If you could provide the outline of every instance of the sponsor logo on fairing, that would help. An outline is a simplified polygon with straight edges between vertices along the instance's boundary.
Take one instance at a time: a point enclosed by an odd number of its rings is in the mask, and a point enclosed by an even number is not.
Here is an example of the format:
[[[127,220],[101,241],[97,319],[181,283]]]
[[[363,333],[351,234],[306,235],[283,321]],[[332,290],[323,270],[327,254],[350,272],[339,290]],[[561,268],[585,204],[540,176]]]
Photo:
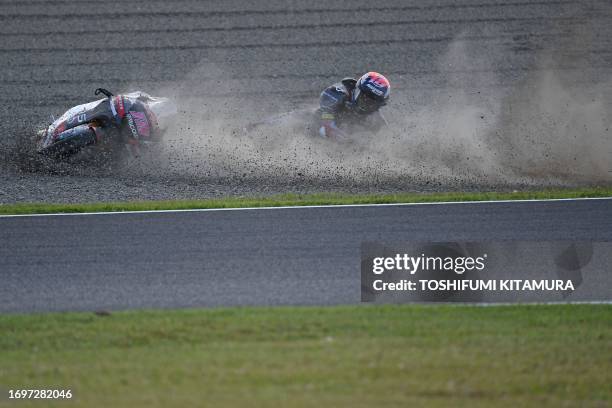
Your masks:
[[[137,133],[138,131],[139,136],[150,137],[150,127],[149,122],[144,112],[130,111],[129,114],[130,119],[132,120],[136,127]]]
[[[71,125],[75,123],[82,123],[86,121],[87,119],[87,114],[85,113],[81,113],[70,117],[67,121],[68,124]]]
[[[127,115],[128,125],[129,127],[133,137],[136,139],[139,139],[138,133],[133,119],[131,114],[129,114]]]
[[[113,105],[114,111],[116,111],[119,118],[120,119],[122,119],[125,115],[125,109],[123,99],[121,96],[115,96],[112,103]]]

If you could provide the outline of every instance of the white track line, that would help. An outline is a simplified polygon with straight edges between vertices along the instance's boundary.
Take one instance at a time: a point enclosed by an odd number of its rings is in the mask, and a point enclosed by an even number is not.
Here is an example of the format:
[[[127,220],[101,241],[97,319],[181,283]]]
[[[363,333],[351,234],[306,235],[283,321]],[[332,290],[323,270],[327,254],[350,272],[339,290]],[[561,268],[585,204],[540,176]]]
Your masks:
[[[104,215],[135,214],[162,213],[199,212],[234,211],[271,210],[302,209],[333,208],[372,207],[418,206],[427,205],[445,205],[480,204],[515,203],[554,202],[591,201],[595,200],[602,201],[612,201],[612,197],[594,197],[590,198],[575,198],[553,199],[521,199],[469,201],[429,202],[407,203],[358,204],[315,205],[307,205],[260,207],[217,208],[191,209],[148,210],[92,212],[52,213],[30,214],[6,214],[0,215],[0,218],[27,217],[62,216]]]

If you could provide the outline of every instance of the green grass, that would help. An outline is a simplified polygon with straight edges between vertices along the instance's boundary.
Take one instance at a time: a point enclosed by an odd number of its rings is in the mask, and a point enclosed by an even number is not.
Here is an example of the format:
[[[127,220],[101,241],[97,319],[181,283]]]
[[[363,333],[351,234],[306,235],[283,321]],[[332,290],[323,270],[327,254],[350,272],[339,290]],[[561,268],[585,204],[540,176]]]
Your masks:
[[[333,307],[230,308],[199,310],[117,312],[105,317],[84,313],[0,316],[0,387],[5,396],[8,388],[71,388],[75,399],[57,402],[57,406],[111,407],[260,406],[451,406],[456,407],[525,406],[611,406],[612,398],[612,305],[558,305],[479,307],[427,306],[361,306]],[[39,401],[14,403],[0,397],[0,405],[25,407],[47,405]]]
[[[98,203],[70,204],[26,203],[0,205],[0,214],[72,213],[122,211],[166,210],[220,208],[270,207],[285,206],[330,205],[393,203],[408,203],[458,201],[475,201],[525,199],[548,199],[598,197],[612,197],[612,187],[595,187],[584,189],[561,189],[538,191],[492,192],[466,192],[432,193],[425,194],[413,193],[374,195],[360,195],[325,193],[304,195],[292,194],[285,194],[266,197],[232,197],[217,199],[164,201],[118,202]]]

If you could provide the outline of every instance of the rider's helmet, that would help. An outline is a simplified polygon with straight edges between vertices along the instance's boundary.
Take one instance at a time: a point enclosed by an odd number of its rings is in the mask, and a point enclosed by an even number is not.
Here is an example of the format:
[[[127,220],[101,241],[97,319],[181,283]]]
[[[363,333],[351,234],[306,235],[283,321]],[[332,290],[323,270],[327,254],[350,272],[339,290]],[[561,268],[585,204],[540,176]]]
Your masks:
[[[375,72],[368,72],[359,78],[352,96],[352,102],[360,113],[370,113],[375,111],[386,104],[390,94],[390,84],[386,77],[379,73]]]

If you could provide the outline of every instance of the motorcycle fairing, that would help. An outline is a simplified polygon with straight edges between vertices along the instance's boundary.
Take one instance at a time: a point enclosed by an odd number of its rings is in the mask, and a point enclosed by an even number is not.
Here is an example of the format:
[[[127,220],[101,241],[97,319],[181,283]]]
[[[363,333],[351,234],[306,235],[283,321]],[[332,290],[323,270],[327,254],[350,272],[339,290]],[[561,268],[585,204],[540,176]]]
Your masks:
[[[103,125],[113,121],[114,117],[111,107],[112,102],[107,98],[75,106],[64,113],[61,117],[56,120],[48,127],[42,143],[41,148],[45,148],[57,141],[60,134],[65,131],[84,124],[94,122],[98,122]]]

